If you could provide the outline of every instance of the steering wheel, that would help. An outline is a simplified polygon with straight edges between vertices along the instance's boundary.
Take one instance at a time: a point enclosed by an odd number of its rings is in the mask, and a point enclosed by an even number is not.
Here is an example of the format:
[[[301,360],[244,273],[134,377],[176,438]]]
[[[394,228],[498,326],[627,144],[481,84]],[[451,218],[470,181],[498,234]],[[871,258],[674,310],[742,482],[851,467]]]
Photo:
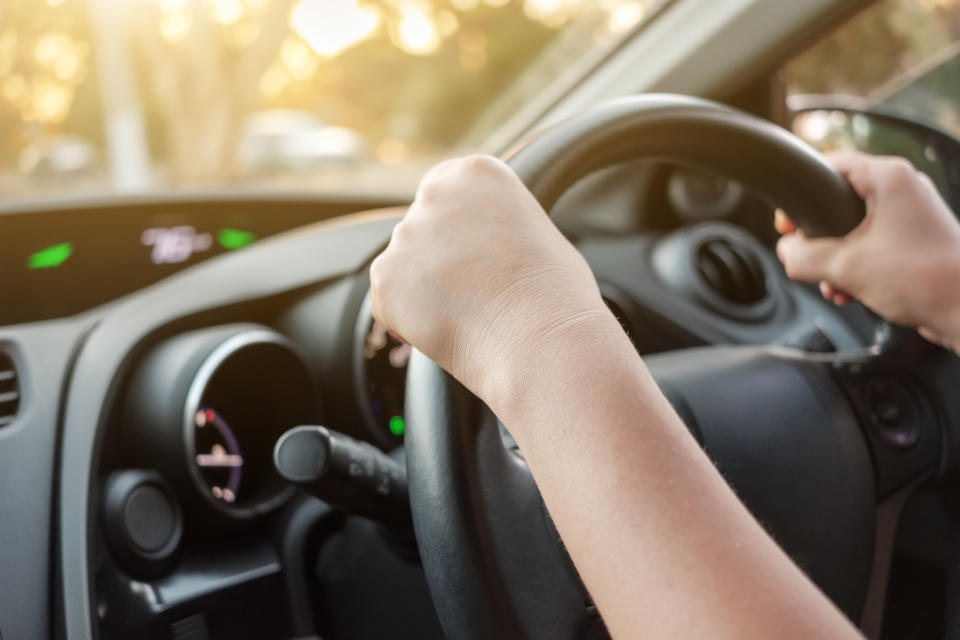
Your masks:
[[[714,346],[666,353],[645,359],[659,384],[741,499],[799,565],[868,634],[877,632],[892,545],[891,509],[920,482],[937,474],[945,482],[955,475],[948,465],[955,457],[957,434],[947,427],[960,423],[960,403],[945,381],[956,377],[958,359],[897,327],[888,327],[872,350],[850,354],[811,354],[769,347]],[[581,638],[604,634],[602,624],[553,527],[526,464],[484,404],[422,354],[414,352],[408,368],[406,457],[415,532],[430,590],[445,633],[452,638]],[[839,236],[853,229],[864,216],[863,202],[817,152],[786,131],[756,117],[705,100],[669,95],[645,95],[618,99],[553,126],[523,142],[504,158],[548,211],[577,180],[603,167],[635,158],[654,157],[711,171],[740,182],[784,209],[808,236]]]

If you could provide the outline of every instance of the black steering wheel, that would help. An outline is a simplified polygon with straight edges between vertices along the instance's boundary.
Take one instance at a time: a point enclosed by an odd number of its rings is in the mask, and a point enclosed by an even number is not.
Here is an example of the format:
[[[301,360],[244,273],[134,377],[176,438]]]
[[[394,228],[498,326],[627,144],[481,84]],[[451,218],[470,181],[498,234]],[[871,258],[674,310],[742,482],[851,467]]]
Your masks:
[[[888,326],[883,340],[864,353],[816,355],[773,348],[720,346],[672,352],[645,359],[659,384],[741,499],[827,595],[869,634],[882,606],[891,547],[883,507],[927,477],[950,479],[957,434],[947,427],[960,423],[960,407],[946,381],[957,374],[957,358],[916,338],[914,333]],[[461,385],[423,355],[415,352],[408,368],[406,458],[416,536],[434,603],[448,638],[581,638],[604,634],[602,624],[551,523],[526,464],[489,410]],[[833,236],[848,233],[864,216],[863,204],[846,181],[804,142],[769,122],[709,101],[670,95],[643,95],[616,100],[555,125],[520,144],[505,158],[548,212],[567,189],[587,174],[612,164],[641,157],[654,157],[711,171],[740,182],[785,209],[809,236]]]

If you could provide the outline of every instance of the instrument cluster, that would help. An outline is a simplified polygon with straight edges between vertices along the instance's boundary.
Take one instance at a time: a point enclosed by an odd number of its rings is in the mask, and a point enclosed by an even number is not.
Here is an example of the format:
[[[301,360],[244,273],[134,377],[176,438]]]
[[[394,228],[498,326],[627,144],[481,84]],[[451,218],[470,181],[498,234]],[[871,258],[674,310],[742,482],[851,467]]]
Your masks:
[[[271,511],[285,502],[295,491],[275,471],[271,460],[274,443],[289,428],[318,421],[311,376],[295,345],[279,334],[260,325],[234,324],[196,330],[171,337],[152,348],[137,368],[131,380],[122,416],[120,437],[126,453],[142,465],[156,470],[171,484],[187,511],[205,521],[244,521]]]

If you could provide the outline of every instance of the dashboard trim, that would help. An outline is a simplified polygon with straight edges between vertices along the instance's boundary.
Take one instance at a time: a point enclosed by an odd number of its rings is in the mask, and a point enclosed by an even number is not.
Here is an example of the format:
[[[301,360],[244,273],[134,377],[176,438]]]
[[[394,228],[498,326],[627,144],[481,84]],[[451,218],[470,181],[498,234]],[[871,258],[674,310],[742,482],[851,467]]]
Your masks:
[[[67,638],[97,638],[92,606],[93,578],[89,563],[95,542],[91,534],[96,513],[93,500],[96,469],[105,428],[123,382],[143,344],[173,323],[228,307],[320,284],[360,270],[388,241],[393,228],[402,215],[402,209],[392,208],[341,217],[273,236],[238,254],[226,254],[188,269],[125,299],[90,333],[78,356],[66,395],[61,446],[61,470],[56,511],[58,518],[56,545],[62,592],[63,633]]]

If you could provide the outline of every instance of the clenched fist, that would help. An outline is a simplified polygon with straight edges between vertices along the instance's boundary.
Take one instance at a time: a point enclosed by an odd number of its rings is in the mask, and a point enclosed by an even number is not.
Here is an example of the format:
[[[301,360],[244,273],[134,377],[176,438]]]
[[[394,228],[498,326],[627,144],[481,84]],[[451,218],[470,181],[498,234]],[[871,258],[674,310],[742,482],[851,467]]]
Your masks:
[[[584,259],[551,222],[540,205],[508,166],[493,157],[472,156],[443,162],[425,176],[405,217],[395,228],[387,249],[371,264],[371,299],[374,316],[389,330],[424,353],[492,406],[514,392],[526,369],[537,365],[537,352],[566,345],[580,333],[613,319],[603,303],[595,280]]]

